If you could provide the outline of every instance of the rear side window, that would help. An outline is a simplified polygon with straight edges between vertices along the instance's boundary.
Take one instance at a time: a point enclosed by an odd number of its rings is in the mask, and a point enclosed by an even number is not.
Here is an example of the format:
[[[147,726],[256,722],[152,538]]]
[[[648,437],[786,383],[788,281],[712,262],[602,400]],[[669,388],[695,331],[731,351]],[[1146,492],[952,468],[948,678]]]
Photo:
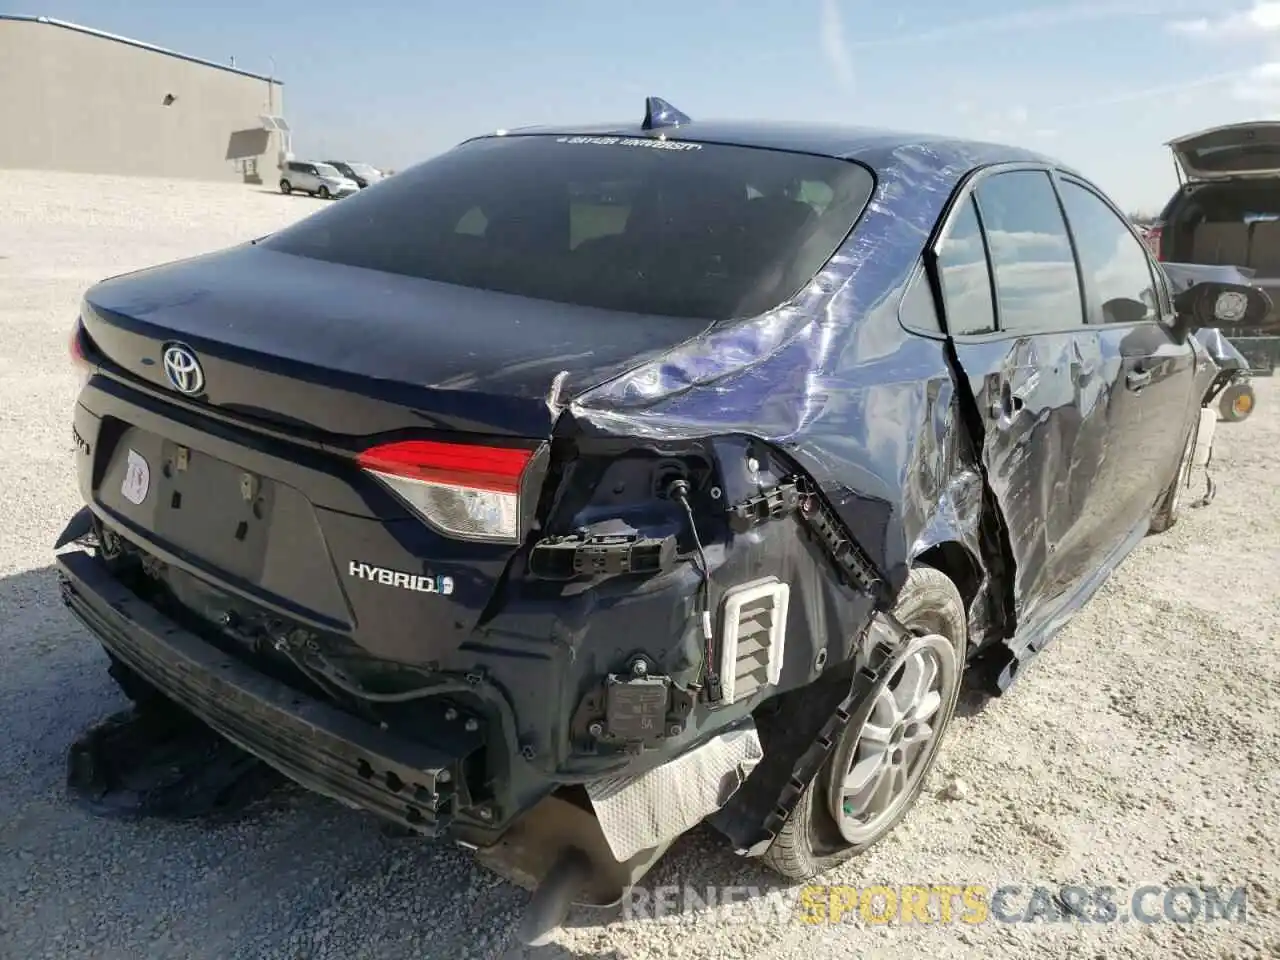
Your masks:
[[[1036,170],[1020,170],[996,174],[981,182],[976,192],[991,258],[1002,330],[1017,332],[1058,329],[1083,324],[1083,306],[1078,273],[1069,236],[1049,173]]]
[[[862,166],[843,160],[770,150],[618,137],[509,136],[472,141],[397,175],[378,190],[363,192],[268,238],[261,246],[320,260],[534,298],[614,310],[715,320],[754,315],[776,307],[801,289],[829,259],[864,210],[874,187],[874,176]]]
[[[954,335],[985,333],[996,329],[991,278],[981,228],[972,197],[968,197],[953,219],[948,233],[938,250],[938,266],[945,305],[948,332]]]
[[[1154,278],[1144,245],[1132,235],[1125,222],[1094,192],[1075,182],[1064,180],[1061,184],[1061,195],[1074,238],[1081,269],[1101,307],[1103,321],[1107,323],[1153,321],[1158,318],[1160,309]]]

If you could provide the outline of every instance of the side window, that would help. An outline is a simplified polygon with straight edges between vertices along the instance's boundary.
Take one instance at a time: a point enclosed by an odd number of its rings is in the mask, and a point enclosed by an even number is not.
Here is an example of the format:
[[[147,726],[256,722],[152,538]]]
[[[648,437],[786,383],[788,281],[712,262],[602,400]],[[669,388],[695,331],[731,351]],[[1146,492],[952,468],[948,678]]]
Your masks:
[[[1154,277],[1144,244],[1132,235],[1124,221],[1093,191],[1073,181],[1062,179],[1062,199],[1073,234],[1082,271],[1101,303],[1102,320],[1109,323],[1153,321],[1159,318],[1161,306]]]
[[[1020,170],[996,174],[979,183],[976,194],[991,257],[1001,329],[1016,333],[1062,329],[1083,323],[1084,310],[1077,268],[1068,231],[1048,172],[1036,170]]]
[[[483,236],[487,230],[488,220],[481,209],[477,206],[473,206],[464,213],[455,226],[455,233],[476,236]]]
[[[937,260],[945,307],[948,332],[953,335],[985,333],[995,330],[995,320],[990,273],[980,225],[972,197],[968,197],[957,212],[939,249]]]
[[[569,183],[568,188],[569,248],[575,250],[585,242],[623,234],[629,219],[634,196],[644,184],[627,181],[605,181],[593,183]]]
[[[920,271],[912,280],[899,306],[899,320],[905,328],[911,331],[932,336],[943,336],[943,331],[939,319],[935,298],[926,273]]]
[[[824,181],[814,180],[801,181],[796,191],[795,198],[812,206],[817,214],[821,215],[834,199],[834,191],[829,184]]]

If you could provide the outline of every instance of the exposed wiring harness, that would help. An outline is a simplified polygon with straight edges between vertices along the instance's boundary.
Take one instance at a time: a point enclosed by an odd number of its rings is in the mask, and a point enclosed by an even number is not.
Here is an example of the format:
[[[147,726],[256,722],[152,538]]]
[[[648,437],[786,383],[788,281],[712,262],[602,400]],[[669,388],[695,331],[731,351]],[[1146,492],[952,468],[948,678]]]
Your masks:
[[[668,490],[669,497],[684,509],[699,560],[701,578],[699,588],[700,608],[698,612],[703,642],[703,663],[700,679],[705,685],[707,701],[718,702],[723,698],[722,683],[716,667],[713,624],[710,601],[710,570],[689,497],[690,487],[687,481],[682,479],[673,481]]]
[[[381,692],[368,690],[349,677],[326,659],[320,657],[318,663],[295,648],[286,639],[278,637],[273,644],[274,648],[286,657],[303,673],[323,688],[332,696],[335,689],[361,701],[390,704],[403,703],[426,699],[443,693],[469,691],[471,686],[463,682],[453,681],[437,681],[431,685],[403,691]]]

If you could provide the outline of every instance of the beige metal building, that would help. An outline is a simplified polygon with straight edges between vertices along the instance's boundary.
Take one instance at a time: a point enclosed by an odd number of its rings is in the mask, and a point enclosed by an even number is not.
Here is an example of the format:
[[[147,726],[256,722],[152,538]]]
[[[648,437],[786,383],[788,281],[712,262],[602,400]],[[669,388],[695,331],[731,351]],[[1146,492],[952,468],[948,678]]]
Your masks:
[[[278,159],[287,147],[277,119],[283,112],[281,83],[277,80],[54,19],[0,15],[0,168],[73,171],[77,172],[275,183]]]

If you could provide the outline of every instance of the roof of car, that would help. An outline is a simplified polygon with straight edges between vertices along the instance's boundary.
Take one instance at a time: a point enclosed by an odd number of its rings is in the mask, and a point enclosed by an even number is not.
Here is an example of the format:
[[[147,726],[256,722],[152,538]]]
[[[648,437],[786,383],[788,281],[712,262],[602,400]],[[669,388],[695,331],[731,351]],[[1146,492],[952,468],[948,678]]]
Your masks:
[[[514,136],[531,135],[653,137],[664,135],[670,140],[785,150],[863,161],[873,167],[883,163],[904,148],[922,149],[934,158],[937,166],[970,165],[974,166],[1002,162],[1026,162],[1047,163],[1063,169],[1070,169],[1054,158],[1020,147],[943,135],[903,131],[876,127],[790,121],[697,120],[679,125],[647,130],[640,122],[525,127],[497,132],[486,136]]]

